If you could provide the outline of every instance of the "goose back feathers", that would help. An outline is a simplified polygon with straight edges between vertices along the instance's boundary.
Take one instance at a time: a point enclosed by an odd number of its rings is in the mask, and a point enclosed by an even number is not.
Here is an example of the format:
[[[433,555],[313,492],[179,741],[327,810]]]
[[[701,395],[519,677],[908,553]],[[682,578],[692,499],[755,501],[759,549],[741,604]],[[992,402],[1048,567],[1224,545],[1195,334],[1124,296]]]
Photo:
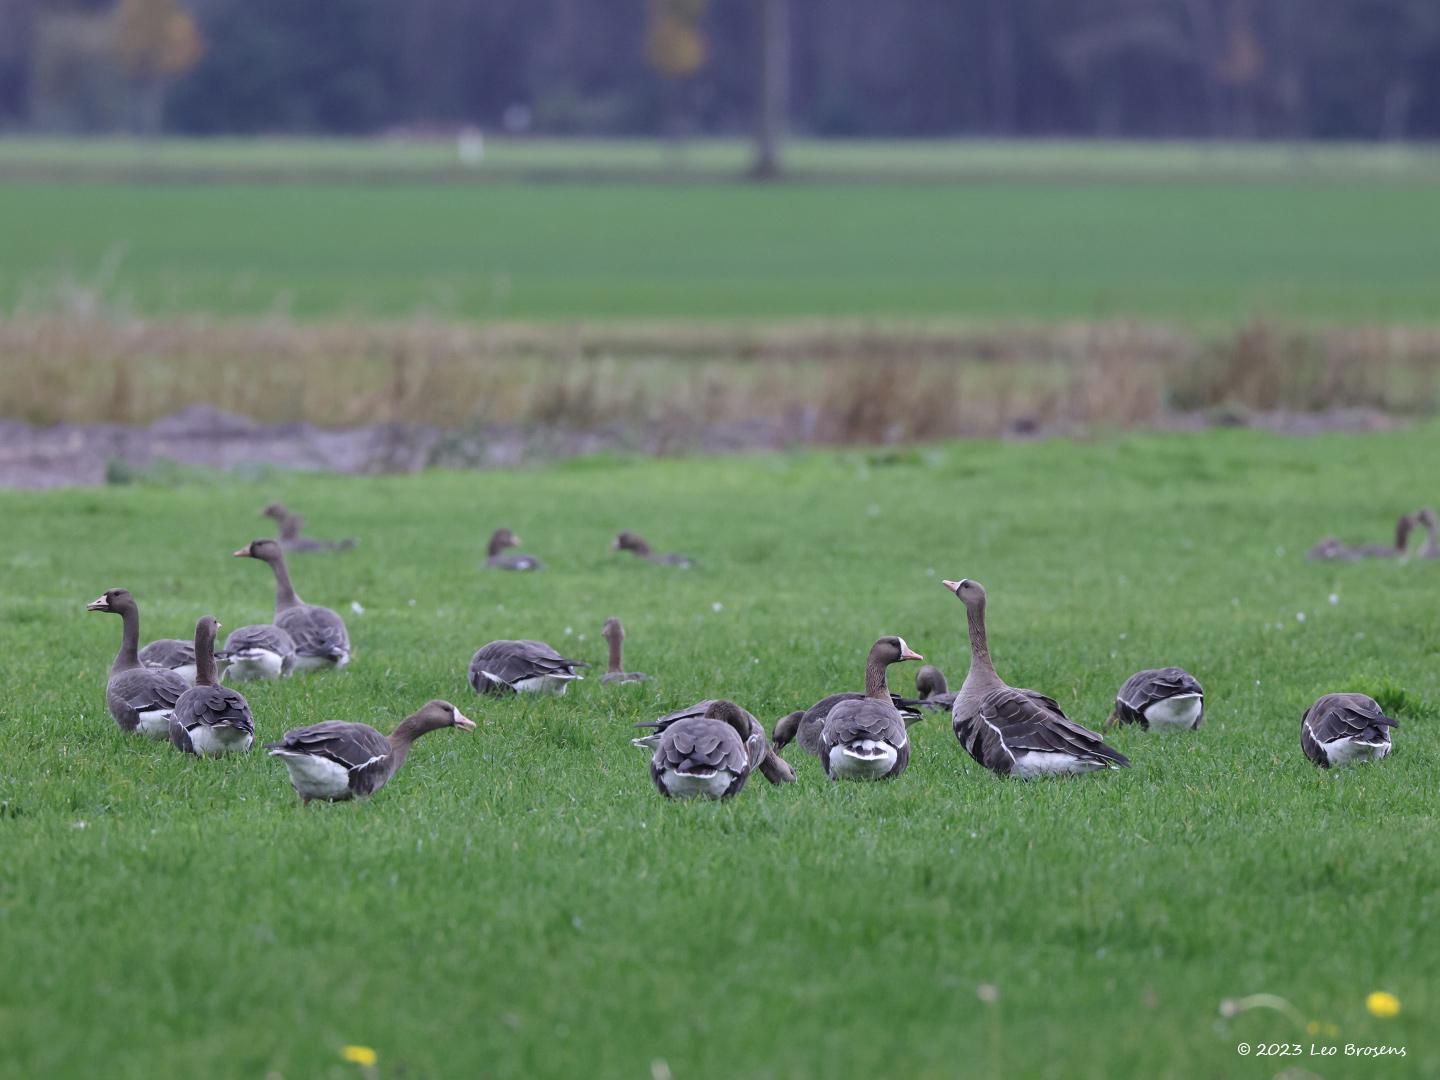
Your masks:
[[[217,684],[213,639],[220,624],[208,614],[197,622],[195,645],[197,660],[197,684],[181,695],[174,707],[169,725],[169,736],[173,745],[182,752],[200,755],[220,755],[228,752],[248,750],[253,743],[254,723],[247,700],[237,691]]]
[[[350,640],[344,620],[334,611],[324,607],[304,603],[295,592],[280,545],[274,539],[258,539],[234,553],[235,557],[248,557],[258,559],[271,567],[276,581],[276,599],[274,624],[290,635],[295,651],[294,670],[338,669],[347,665],[351,656]]]
[[[1145,730],[1197,730],[1203,718],[1204,692],[1198,680],[1181,667],[1141,670],[1131,676],[1119,689],[1110,722],[1136,724]]]
[[[152,738],[167,738],[171,714],[178,699],[190,687],[185,680],[168,668],[143,667],[138,656],[139,624],[138,605],[128,590],[117,588],[109,590],[87,606],[87,610],[115,613],[122,617],[122,643],[112,664],[106,690],[107,707],[118,726],[127,733],[139,733]]]
[[[1367,695],[1355,693],[1336,693],[1322,696],[1307,710],[1302,719],[1300,736],[1303,753],[1318,767],[1327,768],[1363,761],[1377,761],[1389,755],[1392,748],[1391,730],[1399,726],[1397,722],[1387,717],[1377,702]]]
[[[744,721],[743,742],[752,768],[758,768],[771,784],[793,783],[796,777],[792,768],[778,755],[767,739],[763,725],[749,712],[735,705]],[[705,699],[686,708],[672,712],[653,721],[637,724],[637,728],[654,728],[653,734],[632,740],[635,745],[653,749],[658,746],[662,736],[669,728],[680,721],[705,718],[718,699]]]
[[[590,666],[584,662],[565,658],[544,641],[522,639],[493,641],[481,647],[472,657],[468,671],[469,683],[479,693],[500,694],[514,692],[549,692],[563,694],[571,681],[583,678],[575,669]]]
[[[924,659],[908,647],[903,638],[888,635],[877,640],[867,656],[866,693],[859,698],[840,701],[829,710],[821,728],[819,754],[824,771],[833,779],[877,779],[898,777],[909,764],[909,747],[905,721],[891,699],[887,684],[887,669],[891,663]]]
[[[292,674],[296,658],[295,643],[287,631],[273,624],[256,624],[237,628],[225,640],[222,658],[226,665],[225,676],[232,681],[279,678]]]
[[[156,639],[139,650],[138,657],[142,665],[147,667],[168,669],[176,673],[190,685],[194,684],[196,675],[195,660],[195,652],[193,642],[176,639]]]

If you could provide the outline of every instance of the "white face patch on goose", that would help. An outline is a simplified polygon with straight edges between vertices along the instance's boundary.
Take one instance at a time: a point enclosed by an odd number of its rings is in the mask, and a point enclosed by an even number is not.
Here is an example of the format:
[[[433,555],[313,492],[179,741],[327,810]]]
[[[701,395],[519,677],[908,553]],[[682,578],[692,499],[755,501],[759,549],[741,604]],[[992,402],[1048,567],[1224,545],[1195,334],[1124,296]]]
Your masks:
[[[908,645],[903,637],[897,637],[900,649],[902,655],[911,651],[908,646]]]

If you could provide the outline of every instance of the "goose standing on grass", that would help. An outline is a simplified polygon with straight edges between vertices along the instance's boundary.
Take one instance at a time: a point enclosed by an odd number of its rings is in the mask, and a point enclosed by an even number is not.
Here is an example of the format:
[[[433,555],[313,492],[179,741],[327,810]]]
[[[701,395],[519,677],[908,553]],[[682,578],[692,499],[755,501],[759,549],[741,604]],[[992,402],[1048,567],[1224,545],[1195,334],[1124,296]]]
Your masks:
[[[1424,559],[1435,559],[1440,558],[1440,536],[1438,536],[1440,521],[1437,517],[1435,510],[1427,507],[1417,512],[1414,516],[1415,523],[1423,527],[1426,533],[1426,541],[1418,556]]]
[[[149,643],[139,650],[138,657],[141,664],[147,667],[169,669],[193,686],[196,679],[196,659],[193,642],[176,639],[158,639]]]
[[[123,626],[121,646],[111,666],[106,693],[107,706],[115,721],[123,731],[160,739],[168,737],[170,718],[176,703],[190,687],[178,674],[166,668],[144,667],[138,658],[139,624],[138,605],[128,590],[115,587],[87,605],[87,610],[120,614]]]
[[[343,619],[333,610],[301,601],[291,583],[283,553],[278,542],[272,539],[256,539],[233,556],[255,558],[269,565],[276,577],[275,625],[285,631],[293,641],[295,651],[294,670],[338,669],[347,666],[351,656],[348,632]]]
[[[225,639],[222,657],[225,665],[224,676],[232,681],[244,681],[260,679],[276,679],[293,674],[296,658],[296,648],[293,640],[287,631],[273,624],[256,624],[238,628]]]
[[[650,769],[654,784],[663,796],[673,799],[701,798],[715,800],[732,798],[742,790],[751,772],[763,758],[764,731],[750,714],[729,700],[708,701],[703,716],[686,715],[655,722],[663,725],[655,734],[635,741],[639,745],[654,746]]]
[[[1142,729],[1159,731],[1198,730],[1203,718],[1204,691],[1198,680],[1181,667],[1141,670],[1126,680],[1117,693],[1115,705],[1108,722],[1111,726],[1121,723],[1138,724]]]
[[[301,532],[304,520],[301,516],[294,514],[281,504],[273,503],[263,509],[258,516],[270,518],[276,522],[282,549],[291,552],[326,552],[345,551],[354,547],[355,542],[352,538],[339,541],[328,541],[302,537]]]
[[[521,541],[509,528],[500,528],[493,533],[489,541],[485,566],[489,567],[514,571],[535,571],[543,569],[543,563],[533,556],[521,554],[503,554],[507,549],[518,546]]]
[[[431,731],[447,727],[474,730],[475,724],[450,703],[435,699],[400,723],[388,738],[367,724],[330,721],[287,731],[281,741],[265,744],[270,756],[279,757],[285,765],[292,785],[305,806],[313,799],[337,801],[369,797],[386,784],[402,766],[415,739]]]
[[[477,693],[544,692],[563,694],[571,681],[582,679],[576,668],[590,666],[584,662],[565,658],[545,642],[523,639],[493,641],[481,647],[472,657],[468,671],[469,682]]]
[[[653,734],[631,740],[634,745],[651,749],[657,748],[665,732],[677,722],[704,719],[718,701],[738,709],[745,722],[744,743],[751,767],[759,770],[769,782],[776,785],[794,782],[796,778],[793,769],[775,751],[768,742],[763,725],[748,711],[722,699],[705,699],[687,708],[675,711],[654,721],[636,724],[637,728],[654,728]]]
[[[628,551],[640,558],[658,564],[689,568],[693,565],[693,560],[686,556],[672,553],[666,554],[656,553],[646,541],[635,532],[624,530],[617,535],[611,545],[611,551]]]
[[[886,636],[877,640],[868,655],[865,679],[866,692],[860,699],[841,701],[828,711],[821,731],[820,756],[823,767],[832,780],[845,779],[866,780],[898,777],[909,764],[909,751],[907,727],[888,690],[887,671],[889,665],[898,662],[924,659],[897,636]]]
[[[602,684],[642,682],[650,678],[647,674],[636,672],[628,672],[623,669],[622,650],[625,634],[623,626],[618,618],[610,617],[604,622],[602,636],[607,642],[609,650],[608,668],[600,680]]]
[[[1027,779],[1039,776],[1072,774],[1129,766],[1127,757],[1105,744],[1100,734],[1071,721],[1054,700],[1037,692],[1010,687],[997,674],[990,658],[985,623],[986,592],[979,583],[967,579],[942,583],[966,605],[972,661],[951,713],[954,731],[962,746],[977,762],[996,773]]]
[[[1373,544],[1347,545],[1334,537],[1325,537],[1307,553],[1307,558],[1314,560],[1357,561],[1366,558],[1390,558],[1405,557],[1410,535],[1417,523],[1417,515],[1408,515],[1399,516],[1395,525],[1394,541],[1390,544]]]
[[[1391,729],[1399,726],[1397,722],[1385,716],[1379,704],[1367,695],[1355,693],[1336,693],[1322,696],[1307,710],[1302,719],[1300,738],[1303,752],[1317,767],[1328,768],[1364,761],[1377,761],[1389,755],[1392,748]]]
[[[920,707],[952,709],[957,693],[948,690],[948,683],[942,671],[936,666],[927,664],[918,669],[915,676],[916,693]]]
[[[170,740],[179,751],[202,756],[249,750],[254,739],[254,721],[246,699],[238,691],[218,685],[214,647],[215,636],[220,624],[211,616],[207,615],[198,620],[194,645],[197,662],[197,684],[183,693],[174,707],[169,725]]]

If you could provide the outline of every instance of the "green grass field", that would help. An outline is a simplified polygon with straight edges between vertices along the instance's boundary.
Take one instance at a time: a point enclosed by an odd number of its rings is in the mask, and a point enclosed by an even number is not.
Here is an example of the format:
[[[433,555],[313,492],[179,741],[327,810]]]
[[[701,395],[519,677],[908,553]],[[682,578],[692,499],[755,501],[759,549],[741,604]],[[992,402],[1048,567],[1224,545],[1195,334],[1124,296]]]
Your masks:
[[[435,146],[389,148],[373,143],[70,144],[15,140],[0,148],[0,311],[39,311],[84,299],[144,313],[404,317],[419,313],[486,319],[778,319],[818,317],[992,320],[1137,317],[1226,326],[1254,315],[1340,321],[1425,321],[1440,318],[1440,215],[1434,214],[1440,171],[1433,153],[1335,147],[1298,152],[1272,148],[1042,144],[800,145],[800,180],[770,188],[736,183],[706,164],[682,183],[654,178],[662,147],[626,144],[502,144],[496,157],[517,162],[490,183],[416,177]],[[693,148],[698,161],[736,165],[743,149],[726,144]],[[606,183],[585,177],[589,168],[615,168],[634,182]],[[392,160],[405,165],[368,184],[365,163]],[[155,175],[125,179],[125,161],[151,162]],[[549,182],[524,182],[537,169]]]
[[[0,635],[6,670],[0,761],[0,1075],[21,1077],[349,1076],[343,1044],[374,1047],[380,1076],[593,1076],[1274,1077],[1288,1062],[1236,1055],[1237,1042],[1403,1044],[1405,1061],[1300,1061],[1321,1076],[1435,1076],[1440,850],[1434,819],[1440,562],[1312,564],[1302,554],[1322,534],[1380,540],[1397,513],[1430,499],[1440,427],[1395,434],[1290,440],[1237,431],[1088,443],[955,444],[902,455],[852,453],[642,462],[605,457],[532,472],[360,479],[300,477],[0,496],[6,531]],[[865,652],[878,633],[899,633],[958,680],[965,668],[963,608],[937,581],[968,574],[989,587],[992,644],[1002,675],[1053,694],[1076,720],[1099,723],[1120,681],[1137,667],[1176,662],[1196,672],[1209,690],[1207,724],[1194,736],[1115,735],[1135,766],[1127,772],[1027,785],[986,775],[961,752],[942,718],[918,726],[911,769],[891,784],[834,786],[795,748],[799,783],[777,790],[756,780],[732,804],[668,805],[653,791],[630,724],[711,694],[731,695],[765,719],[860,682]],[[293,560],[302,596],[347,611],[358,652],[350,671],[249,689],[261,736],[332,716],[389,726],[430,696],[453,698],[481,727],[426,737],[399,776],[369,804],[299,806],[279,765],[259,754],[205,762],[121,735],[105,712],[102,689],[120,625],[82,607],[107,586],[128,585],[142,602],[145,636],[182,635],[207,611],[232,627],[269,617],[266,569],[228,554],[256,534],[255,509],[276,496],[304,510],[316,534],[361,537],[349,556]],[[628,662],[656,681],[612,690],[591,679],[560,700],[480,701],[464,683],[469,653],[492,637],[534,636],[598,662],[602,619],[625,618]],[[1297,745],[1300,713],[1322,691],[1370,687],[1401,703],[1396,755],[1380,765],[1329,775],[1312,768]],[[476,570],[488,531],[508,523],[552,566],[542,575],[501,576]],[[605,552],[622,525],[701,559],[693,572],[670,572]],[[1221,1000],[1259,992],[1282,994],[1321,1035],[1265,1009],[1222,1021]],[[1370,1017],[1363,999],[1382,988],[1404,1003],[1395,1020]]]

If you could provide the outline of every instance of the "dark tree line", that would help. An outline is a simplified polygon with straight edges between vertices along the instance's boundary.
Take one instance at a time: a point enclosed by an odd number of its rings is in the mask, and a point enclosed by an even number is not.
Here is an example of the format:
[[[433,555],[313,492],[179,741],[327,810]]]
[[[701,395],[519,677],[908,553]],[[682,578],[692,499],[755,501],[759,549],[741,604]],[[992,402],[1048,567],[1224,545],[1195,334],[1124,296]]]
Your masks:
[[[1399,138],[1440,136],[1440,0],[851,0],[171,0],[194,17],[204,48],[186,71],[171,71],[156,122],[168,131],[188,133],[317,132],[358,133],[397,127],[504,126],[540,132],[601,134],[732,133],[753,129],[768,86],[771,116],[795,133],[850,136],[978,134],[1329,138]],[[116,0],[0,0],[0,129],[103,130],[128,125],[130,114],[112,105],[125,74],[107,75],[107,35]]]

